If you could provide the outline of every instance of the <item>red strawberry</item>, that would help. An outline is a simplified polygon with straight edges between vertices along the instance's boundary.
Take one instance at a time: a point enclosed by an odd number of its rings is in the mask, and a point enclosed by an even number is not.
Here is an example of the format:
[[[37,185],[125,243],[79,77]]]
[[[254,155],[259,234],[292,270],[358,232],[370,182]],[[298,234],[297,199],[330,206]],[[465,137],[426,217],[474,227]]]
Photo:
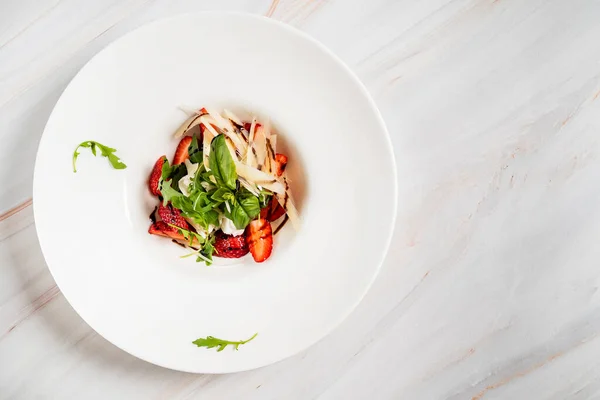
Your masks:
[[[156,162],[152,170],[149,180],[149,188],[151,193],[156,196],[160,195],[159,185],[159,181],[161,177],[162,171],[162,166],[166,160],[166,156],[161,156]]]
[[[202,136],[200,137],[202,138],[207,128],[206,127],[203,122],[201,125],[200,123],[200,128]],[[212,127],[214,131],[219,132],[220,132],[220,128],[214,124],[211,124]]]
[[[163,221],[159,221],[152,224],[151,225],[148,232],[151,234],[167,237],[173,239],[182,243],[189,244],[189,240],[184,237],[182,233],[175,228],[169,225]],[[194,237],[192,245],[198,245],[198,241]]]
[[[263,219],[269,219],[270,214],[271,210],[271,203],[269,202],[266,207],[262,208],[260,212],[260,218]]]
[[[176,150],[173,160],[173,165],[178,165],[182,163],[189,158],[189,154],[188,149],[192,141],[192,136],[184,136],[181,140]]]
[[[285,214],[286,214],[286,210],[282,207],[278,200],[277,200],[274,195],[271,199],[271,206],[269,216],[269,221],[275,221],[281,217]]]
[[[183,240],[183,235],[178,232],[177,229],[168,225],[162,221],[158,221],[151,224],[148,233],[167,237],[180,236]]]
[[[244,235],[236,236],[228,235],[222,232],[223,231],[218,231],[215,235],[215,241],[214,245],[215,251],[215,256],[226,258],[238,258],[242,257],[248,253],[249,249],[245,239]]]
[[[244,129],[249,132],[251,127],[251,123],[247,122],[243,124]],[[258,129],[261,125],[260,123],[256,123],[255,128],[256,129]]]
[[[164,207],[161,203],[158,208],[157,213],[162,221],[172,228],[176,230],[176,229],[169,225],[173,225],[184,229],[189,230],[189,226],[186,220],[181,215],[180,210],[171,206],[171,203]]]
[[[276,175],[278,177],[282,175],[285,170],[288,160],[287,156],[284,155],[284,154],[278,153],[275,156],[274,171]]]
[[[273,196],[265,208],[261,209],[260,218],[265,219],[269,221],[275,221],[286,213],[285,209],[281,206],[275,196]]]
[[[270,223],[265,219],[256,219],[258,220],[251,221],[246,230],[245,234],[247,243],[255,262],[259,263],[268,259],[271,254],[273,243],[273,237]]]

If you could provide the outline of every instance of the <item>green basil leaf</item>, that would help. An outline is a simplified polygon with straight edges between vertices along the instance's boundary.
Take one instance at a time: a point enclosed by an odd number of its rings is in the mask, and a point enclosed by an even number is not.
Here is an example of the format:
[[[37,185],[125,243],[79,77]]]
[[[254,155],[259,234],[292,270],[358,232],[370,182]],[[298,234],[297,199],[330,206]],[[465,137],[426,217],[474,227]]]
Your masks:
[[[240,206],[242,206],[251,219],[254,219],[259,214],[261,209],[258,198],[245,189],[239,192],[236,198]]]
[[[235,165],[225,141],[225,136],[221,134],[214,138],[211,143],[211,150],[209,158],[209,166],[219,186],[225,186],[232,190],[236,190],[237,171],[236,173]]]
[[[231,207],[231,213],[226,213],[227,217],[232,220],[237,229],[242,229],[246,227],[249,223],[251,219],[242,207],[238,204]]]
[[[246,227],[252,219],[253,220],[260,212],[260,204],[258,198],[247,191],[243,190],[236,196],[236,200],[232,208],[230,215],[233,222],[237,229],[242,229]]]
[[[219,226],[219,214],[218,212],[214,210],[210,210],[204,214],[205,219],[207,223],[207,224],[211,224],[215,226]]]
[[[189,147],[188,148],[188,152],[190,161],[195,164],[204,162],[203,161],[203,155],[202,150],[199,146],[198,141],[195,135],[192,138],[192,142],[191,142]]]
[[[211,195],[211,199],[217,202],[223,202],[228,199],[232,198],[233,194],[230,189],[229,189],[225,187],[222,187],[218,189]]]

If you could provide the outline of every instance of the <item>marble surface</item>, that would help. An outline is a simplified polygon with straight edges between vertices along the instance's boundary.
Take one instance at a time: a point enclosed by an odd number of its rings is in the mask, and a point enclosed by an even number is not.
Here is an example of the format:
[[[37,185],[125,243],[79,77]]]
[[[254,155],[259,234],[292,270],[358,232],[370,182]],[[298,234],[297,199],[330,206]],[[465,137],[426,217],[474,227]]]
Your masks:
[[[0,399],[600,399],[600,196],[600,2],[593,0],[239,0],[222,1],[186,0],[0,0],[0,305]],[[378,104],[387,123],[398,162],[399,216],[392,247],[377,281],[355,312],[333,333],[300,355],[258,370],[230,375],[194,375],[163,369],[133,358],[101,338],[76,315],[56,286],[47,269],[36,238],[31,203],[33,161],[43,127],[60,93],[81,66],[104,46],[135,27],[164,16],[205,9],[243,10],[270,16],[304,30],[332,49],[360,76]]]

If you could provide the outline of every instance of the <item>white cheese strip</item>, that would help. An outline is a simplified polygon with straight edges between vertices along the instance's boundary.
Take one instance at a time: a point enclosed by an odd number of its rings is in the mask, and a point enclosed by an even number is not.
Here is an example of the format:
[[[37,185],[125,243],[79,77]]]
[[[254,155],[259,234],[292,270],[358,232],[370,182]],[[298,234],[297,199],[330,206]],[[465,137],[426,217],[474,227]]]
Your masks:
[[[243,126],[243,123],[240,118],[237,117],[234,113],[227,109],[224,109],[223,111],[224,115],[232,121],[239,126]]]
[[[277,193],[277,198],[280,204],[285,210],[295,230],[299,230],[301,223],[297,210],[293,202],[291,195],[291,191],[285,175],[283,177],[283,184],[285,187],[285,193]]]
[[[270,190],[276,193],[284,193],[285,189],[284,185],[280,182],[273,176],[257,169],[241,163],[237,162],[236,167],[237,174],[249,182]]]
[[[256,118],[254,117],[252,121],[249,133],[248,148],[246,154],[246,165],[253,167],[257,167],[256,156],[256,151],[253,146],[254,139],[256,128]]]
[[[214,136],[213,137],[212,133],[207,129],[206,128],[203,134],[203,162],[206,169],[208,172],[210,169],[209,164],[210,144]]]
[[[200,123],[199,120],[200,116],[195,114],[194,114],[184,121],[184,123],[178,127],[178,129],[174,132],[173,137],[178,138],[182,136],[190,129],[194,126],[198,125]]]
[[[265,166],[267,153],[266,150],[266,140],[264,132],[264,126],[259,126],[261,127],[257,127],[254,136],[253,147],[256,153],[256,160],[257,164],[255,167],[267,173]]]

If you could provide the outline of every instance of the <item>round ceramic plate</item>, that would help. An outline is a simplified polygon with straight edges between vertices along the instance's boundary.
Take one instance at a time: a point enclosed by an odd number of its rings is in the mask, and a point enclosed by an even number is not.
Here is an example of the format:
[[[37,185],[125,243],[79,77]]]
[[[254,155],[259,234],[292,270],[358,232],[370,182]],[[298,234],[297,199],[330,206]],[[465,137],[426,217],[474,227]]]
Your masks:
[[[48,122],[39,146],[34,176],[34,209],[38,236],[48,266],[65,297],[87,323],[110,342],[137,357],[168,368],[199,373],[225,373],[261,367],[297,353],[323,338],[357,306],[377,274],[390,242],[396,211],[396,184],[393,154],[384,123],[367,91],[347,67],[321,44],[287,25],[257,16],[223,13],[199,13],[158,21],[129,33],[96,55],[75,77],[61,96]],[[190,258],[179,258],[187,251],[160,237],[148,235],[149,215],[157,201],[148,193],[147,180],[155,159],[166,153],[170,158],[178,142],[171,135],[186,117],[178,106],[240,109],[269,118],[289,158],[288,170],[303,226],[296,232],[289,223],[276,237],[272,256],[260,265],[248,257],[233,265],[206,266]],[[91,139],[115,148],[128,168],[113,170],[107,160],[82,149],[75,174],[70,163],[77,143]],[[236,351],[230,347],[221,352],[194,346],[191,341],[208,335],[230,340],[246,339],[255,333],[259,336]]]

